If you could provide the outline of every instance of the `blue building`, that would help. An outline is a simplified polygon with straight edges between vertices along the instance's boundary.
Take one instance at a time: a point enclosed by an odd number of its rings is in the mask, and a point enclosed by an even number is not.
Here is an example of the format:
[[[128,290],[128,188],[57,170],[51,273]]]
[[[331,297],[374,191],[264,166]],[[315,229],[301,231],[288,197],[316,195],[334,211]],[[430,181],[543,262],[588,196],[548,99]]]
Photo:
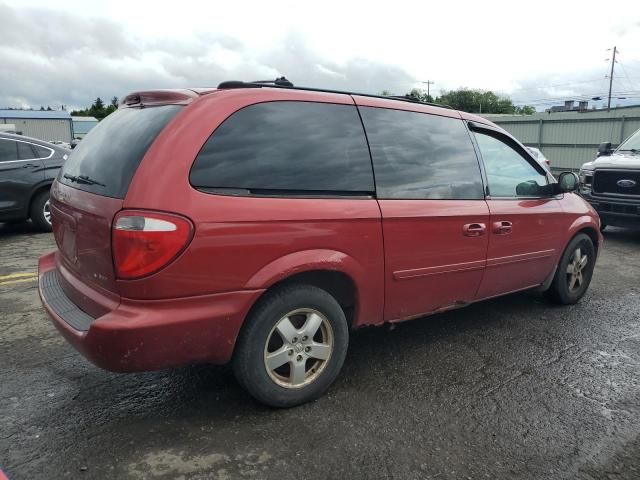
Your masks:
[[[96,118],[87,116],[72,116],[73,128],[73,139],[81,139],[94,127],[98,124],[98,120]]]

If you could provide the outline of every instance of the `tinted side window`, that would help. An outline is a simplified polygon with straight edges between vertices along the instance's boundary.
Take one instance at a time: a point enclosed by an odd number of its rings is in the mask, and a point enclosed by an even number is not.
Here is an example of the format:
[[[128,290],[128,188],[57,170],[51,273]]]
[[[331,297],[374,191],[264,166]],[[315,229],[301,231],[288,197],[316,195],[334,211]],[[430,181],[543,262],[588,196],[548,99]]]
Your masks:
[[[360,108],[369,141],[375,172],[378,197],[390,199],[483,199],[482,181],[479,166],[472,143],[466,128],[461,120],[421,113],[368,107]]]
[[[25,159],[33,159],[38,158],[32,149],[30,144],[23,142],[16,142],[18,151],[18,158],[22,160]]]
[[[546,175],[540,173],[519,153],[510,146],[493,136],[475,131],[475,135],[481,153],[487,174],[488,180],[489,194],[494,197],[540,196],[539,188],[548,184]]]
[[[16,142],[10,140],[0,139],[0,162],[9,161],[13,161],[17,160],[17,151]]]
[[[47,148],[36,145],[32,145],[32,146],[36,153],[38,159],[39,158],[46,158],[50,156],[52,151]]]
[[[359,192],[374,192],[373,175],[365,135],[355,106],[306,102],[281,101],[256,104],[240,109],[221,124],[207,141],[195,160],[190,176],[190,181],[195,187],[215,189],[237,189],[244,193],[267,194],[326,193]]]

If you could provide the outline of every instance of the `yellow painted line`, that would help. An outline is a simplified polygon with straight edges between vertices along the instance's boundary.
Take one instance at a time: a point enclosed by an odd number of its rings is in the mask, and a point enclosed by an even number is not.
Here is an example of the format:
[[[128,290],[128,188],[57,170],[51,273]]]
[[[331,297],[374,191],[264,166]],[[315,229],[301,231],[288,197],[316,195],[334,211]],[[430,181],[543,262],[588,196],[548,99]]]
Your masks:
[[[0,286],[11,285],[21,283],[31,282],[37,280],[37,275],[33,275],[33,276],[26,278],[16,279],[14,280],[0,281]]]
[[[0,276],[0,282],[14,278],[29,277],[37,276],[37,273],[32,272],[30,273],[19,273],[4,275]]]

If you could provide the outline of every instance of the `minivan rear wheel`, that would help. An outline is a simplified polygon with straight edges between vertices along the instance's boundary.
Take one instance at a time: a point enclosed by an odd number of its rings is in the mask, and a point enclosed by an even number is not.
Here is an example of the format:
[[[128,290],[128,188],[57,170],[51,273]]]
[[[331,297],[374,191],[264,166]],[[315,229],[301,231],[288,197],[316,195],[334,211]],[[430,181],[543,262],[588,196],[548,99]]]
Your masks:
[[[268,293],[259,302],[249,315],[238,339],[233,361],[234,372],[240,384],[259,401],[272,407],[289,407],[301,404],[319,397],[337,377],[346,356],[349,333],[344,312],[334,297],[320,288],[309,285],[284,285]]]
[[[561,304],[574,304],[581,299],[588,289],[592,276],[595,265],[595,248],[593,242],[589,236],[581,232],[571,240],[565,250],[558,265],[553,282],[549,291],[552,299]]]
[[[48,190],[40,193],[33,199],[31,206],[30,217],[33,223],[39,230],[48,232],[52,231],[50,203],[50,193]]]

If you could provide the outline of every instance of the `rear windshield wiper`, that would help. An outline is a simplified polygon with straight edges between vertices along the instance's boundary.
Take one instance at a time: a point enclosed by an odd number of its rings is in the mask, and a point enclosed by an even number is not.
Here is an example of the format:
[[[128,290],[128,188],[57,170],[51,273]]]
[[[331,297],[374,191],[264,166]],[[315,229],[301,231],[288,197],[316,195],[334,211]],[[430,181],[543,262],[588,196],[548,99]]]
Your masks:
[[[90,185],[97,185],[101,186],[106,187],[106,185],[91,178],[86,175],[77,175],[64,174],[63,177],[73,182],[85,184]]]

